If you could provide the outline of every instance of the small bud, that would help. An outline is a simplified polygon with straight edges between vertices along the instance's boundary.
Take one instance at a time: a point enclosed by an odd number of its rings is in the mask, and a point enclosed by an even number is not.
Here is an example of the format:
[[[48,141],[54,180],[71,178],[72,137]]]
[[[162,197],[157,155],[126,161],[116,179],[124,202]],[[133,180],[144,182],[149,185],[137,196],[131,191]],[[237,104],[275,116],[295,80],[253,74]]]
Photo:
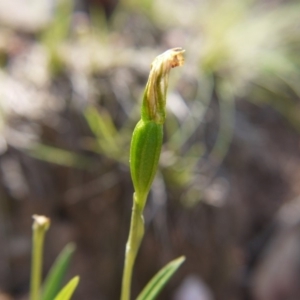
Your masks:
[[[130,159],[130,163],[131,175],[134,186],[136,197],[140,202],[140,208],[144,207],[145,202],[155,175],[156,173],[161,150],[162,145],[163,131],[162,125],[151,121],[146,121],[140,120],[135,129],[133,133],[131,144]]]
[[[183,65],[184,61],[183,52],[185,51],[181,48],[175,48],[167,51],[155,58],[151,66],[149,77],[144,94],[142,110],[142,117],[136,126],[132,137],[130,155],[130,163],[131,175],[135,191],[135,198],[141,209],[143,209],[155,175],[157,170],[162,145],[163,135],[163,124],[165,120],[165,114],[166,98],[168,83],[168,76],[171,68]]]
[[[33,224],[33,229],[36,230],[41,229],[47,231],[50,225],[50,219],[44,216],[40,215],[33,215],[32,217],[34,221]]]

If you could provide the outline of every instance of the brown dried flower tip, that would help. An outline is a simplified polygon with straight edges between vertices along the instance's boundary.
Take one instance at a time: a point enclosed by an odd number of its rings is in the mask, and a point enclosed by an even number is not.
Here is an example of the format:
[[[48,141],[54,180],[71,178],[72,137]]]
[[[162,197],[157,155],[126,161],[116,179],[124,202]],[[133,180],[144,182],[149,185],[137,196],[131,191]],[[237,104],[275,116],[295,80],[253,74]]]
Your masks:
[[[170,54],[171,66],[173,68],[178,66],[182,66],[184,63],[184,58],[183,54],[185,51],[184,49],[180,48],[174,48],[167,51],[168,53],[170,50]]]
[[[155,71],[153,72],[160,70],[162,71],[163,75],[168,72],[172,68],[174,68],[178,66],[182,66],[184,63],[184,58],[183,54],[185,50],[179,47],[175,48],[173,48],[166,51],[160,55],[156,57],[151,66],[152,72]]]

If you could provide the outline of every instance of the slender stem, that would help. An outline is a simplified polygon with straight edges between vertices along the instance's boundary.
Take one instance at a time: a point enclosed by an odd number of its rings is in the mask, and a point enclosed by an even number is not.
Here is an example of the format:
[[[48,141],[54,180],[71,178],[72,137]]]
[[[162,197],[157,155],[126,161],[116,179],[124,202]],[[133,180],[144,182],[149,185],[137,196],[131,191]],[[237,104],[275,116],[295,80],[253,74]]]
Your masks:
[[[144,234],[144,222],[142,213],[143,209],[137,203],[145,202],[136,198],[134,193],[134,198],[132,211],[130,228],[128,240],[126,245],[125,262],[123,274],[122,285],[121,300],[130,300],[131,289],[131,285],[132,273],[134,264],[137,254],[139,248]]]
[[[42,257],[44,241],[45,233],[49,226],[49,219],[43,216],[38,216],[34,215],[33,231],[32,252],[31,278],[30,296],[30,300],[39,300],[40,296],[41,277],[42,271]]]

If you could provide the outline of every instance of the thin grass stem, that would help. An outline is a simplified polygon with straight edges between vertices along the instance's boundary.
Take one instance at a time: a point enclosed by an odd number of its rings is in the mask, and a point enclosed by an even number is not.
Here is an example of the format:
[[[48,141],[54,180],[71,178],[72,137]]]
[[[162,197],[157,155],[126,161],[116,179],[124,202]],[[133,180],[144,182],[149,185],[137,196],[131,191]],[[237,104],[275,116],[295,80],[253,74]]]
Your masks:
[[[32,252],[31,280],[30,293],[30,300],[40,300],[40,292],[42,272],[42,267],[43,249],[44,243],[45,233],[49,227],[50,223],[49,219],[43,216],[33,215],[34,222],[32,227],[33,231]]]

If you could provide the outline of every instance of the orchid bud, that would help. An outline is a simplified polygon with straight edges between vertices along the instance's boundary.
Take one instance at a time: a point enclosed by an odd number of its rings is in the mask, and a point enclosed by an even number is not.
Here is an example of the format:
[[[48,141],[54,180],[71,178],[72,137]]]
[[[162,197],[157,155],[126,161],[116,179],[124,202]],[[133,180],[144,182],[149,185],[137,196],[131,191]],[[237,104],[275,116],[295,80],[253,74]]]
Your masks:
[[[135,200],[139,204],[141,209],[143,209],[156,172],[161,151],[163,135],[163,126],[166,115],[166,99],[168,84],[169,73],[172,68],[183,65],[184,61],[183,52],[185,51],[181,48],[173,48],[156,57],[151,66],[149,77],[144,93],[142,106],[141,119],[136,126],[132,137],[130,155],[130,163],[131,175],[135,191]]]

